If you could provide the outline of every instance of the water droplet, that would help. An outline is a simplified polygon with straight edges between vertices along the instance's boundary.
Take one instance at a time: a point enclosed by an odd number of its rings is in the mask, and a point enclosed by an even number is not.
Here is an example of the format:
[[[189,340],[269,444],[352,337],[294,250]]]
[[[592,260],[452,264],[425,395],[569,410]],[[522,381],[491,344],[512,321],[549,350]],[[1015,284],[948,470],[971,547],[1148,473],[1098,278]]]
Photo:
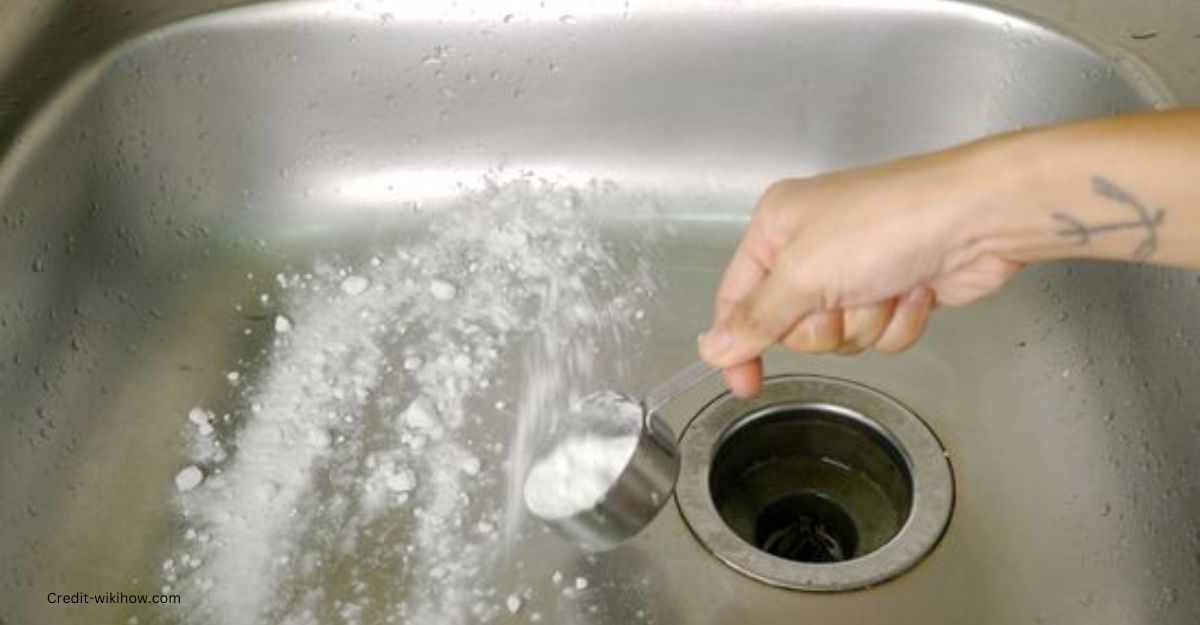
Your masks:
[[[421,63],[427,65],[440,65],[451,52],[451,46],[439,45],[433,48],[430,52],[421,58]]]

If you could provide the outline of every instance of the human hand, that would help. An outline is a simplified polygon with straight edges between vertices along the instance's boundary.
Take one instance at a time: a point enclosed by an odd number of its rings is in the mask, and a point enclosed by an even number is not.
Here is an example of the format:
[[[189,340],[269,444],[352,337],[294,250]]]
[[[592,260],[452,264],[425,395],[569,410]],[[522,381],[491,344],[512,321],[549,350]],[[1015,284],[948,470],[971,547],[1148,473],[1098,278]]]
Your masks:
[[[753,218],[726,271],[717,296],[715,324],[700,340],[701,356],[712,365],[724,369],[726,381],[736,395],[756,395],[762,384],[761,353],[776,341],[795,351],[852,354],[869,348],[893,353],[910,347],[923,332],[928,316],[935,306],[968,304],[1002,287],[1022,266],[992,250],[974,227],[989,210],[1005,210],[991,196],[1003,175],[989,174],[967,147],[868,168],[803,179],[783,180],[772,185],[761,197]]]

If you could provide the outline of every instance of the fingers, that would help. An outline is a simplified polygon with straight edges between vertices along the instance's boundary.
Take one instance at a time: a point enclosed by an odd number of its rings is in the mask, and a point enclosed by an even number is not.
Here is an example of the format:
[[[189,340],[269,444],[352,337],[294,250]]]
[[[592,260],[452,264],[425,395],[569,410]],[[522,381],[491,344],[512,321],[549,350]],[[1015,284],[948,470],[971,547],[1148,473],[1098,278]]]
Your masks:
[[[810,313],[797,322],[778,342],[790,350],[802,353],[837,353],[850,356],[872,348],[888,353],[903,351],[912,345],[924,331],[928,317],[934,307],[934,296],[928,288],[919,287],[902,296],[878,304],[842,310],[827,311],[821,310]]]
[[[936,304],[933,292],[925,287],[918,287],[901,296],[876,305],[830,311],[819,310],[805,316],[788,331],[779,342],[793,351],[804,353],[836,353],[850,355],[872,348],[885,353],[900,352],[912,346],[924,331],[929,316]],[[756,395],[761,391],[763,380],[762,357],[756,356],[748,360],[740,361],[724,367],[724,379],[735,396],[748,397]],[[714,340],[711,332],[701,339],[701,353],[705,353],[704,340]]]
[[[740,397],[751,397],[758,394],[761,390],[763,379],[763,372],[761,359],[757,358],[747,362],[727,368],[723,372],[724,379],[734,395]]]
[[[844,340],[844,314],[840,311],[817,311],[808,315],[802,320],[780,342],[787,348],[797,352],[808,353],[816,353],[833,351],[837,350]]]
[[[784,346],[794,351],[804,353],[819,353],[834,352],[845,355],[856,354],[875,345],[883,336],[893,319],[897,308],[898,298],[893,298],[879,304],[834,311],[817,311],[805,317],[780,341]]]
[[[924,332],[928,317],[933,308],[935,301],[933,292],[925,287],[918,287],[911,290],[898,300],[895,311],[886,329],[875,345],[875,349],[887,353],[896,353],[909,348]]]
[[[884,302],[876,305],[852,308],[844,311],[843,316],[844,337],[836,350],[839,354],[848,355],[856,354],[875,345],[883,335],[896,310],[897,298],[892,298]]]

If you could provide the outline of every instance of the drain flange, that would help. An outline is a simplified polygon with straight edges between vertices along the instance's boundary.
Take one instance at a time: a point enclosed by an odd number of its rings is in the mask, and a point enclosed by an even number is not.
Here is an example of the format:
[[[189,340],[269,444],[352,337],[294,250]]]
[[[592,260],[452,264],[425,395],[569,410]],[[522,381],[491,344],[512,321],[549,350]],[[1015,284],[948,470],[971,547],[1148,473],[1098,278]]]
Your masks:
[[[681,513],[698,539],[720,560],[750,577],[784,588],[815,591],[849,590],[875,585],[910,569],[936,545],[948,522],[953,502],[952,475],[942,447],[929,429],[910,411],[884,394],[848,381],[815,376],[778,376],[767,380],[760,396],[746,400],[724,395],[705,407],[690,423],[681,440],[682,467],[676,493]]]

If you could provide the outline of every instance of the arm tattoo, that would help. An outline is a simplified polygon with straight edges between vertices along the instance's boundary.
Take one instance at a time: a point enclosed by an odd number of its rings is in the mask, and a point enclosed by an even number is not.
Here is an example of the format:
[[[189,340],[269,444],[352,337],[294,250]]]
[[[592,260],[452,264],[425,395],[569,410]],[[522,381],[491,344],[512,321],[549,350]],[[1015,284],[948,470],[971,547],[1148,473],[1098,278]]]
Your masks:
[[[1166,210],[1161,207],[1152,211],[1131,194],[1107,178],[1097,176],[1092,178],[1093,191],[1100,196],[1126,206],[1136,212],[1136,218],[1126,221],[1118,221],[1091,225],[1085,224],[1070,214],[1063,212],[1054,212],[1051,217],[1063,226],[1054,233],[1063,238],[1074,239],[1076,245],[1087,245],[1094,235],[1110,232],[1138,229],[1145,230],[1145,237],[1132,253],[1132,258],[1136,260],[1146,260],[1156,251],[1158,239],[1158,228],[1164,221]]]

